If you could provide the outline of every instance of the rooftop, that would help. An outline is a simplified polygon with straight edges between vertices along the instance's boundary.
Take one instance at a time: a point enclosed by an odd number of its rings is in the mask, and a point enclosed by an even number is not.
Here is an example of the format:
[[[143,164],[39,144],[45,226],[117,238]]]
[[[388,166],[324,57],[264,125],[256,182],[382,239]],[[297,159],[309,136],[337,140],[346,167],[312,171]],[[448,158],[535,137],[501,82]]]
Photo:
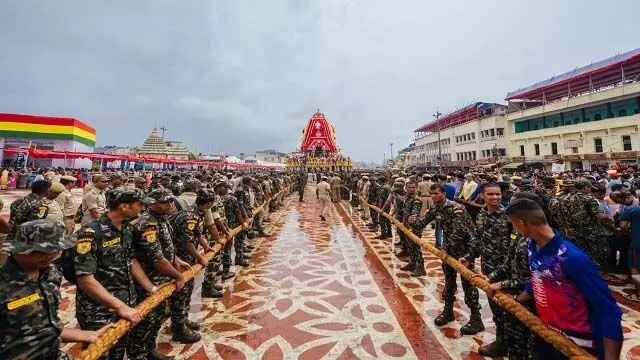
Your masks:
[[[476,102],[450,113],[442,116],[437,120],[434,120],[415,130],[414,132],[425,132],[429,133],[470,122],[477,119],[496,114],[502,114],[506,113],[506,106],[494,103]]]

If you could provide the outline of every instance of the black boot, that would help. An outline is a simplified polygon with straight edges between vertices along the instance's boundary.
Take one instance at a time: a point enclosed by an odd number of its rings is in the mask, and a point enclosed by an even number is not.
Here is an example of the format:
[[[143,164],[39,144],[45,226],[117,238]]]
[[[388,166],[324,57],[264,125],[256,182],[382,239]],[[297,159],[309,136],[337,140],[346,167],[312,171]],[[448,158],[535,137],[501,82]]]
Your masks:
[[[197,323],[188,319],[186,320],[185,321],[185,326],[190,329],[196,331],[200,330],[200,324]]]
[[[406,257],[410,256],[409,252],[405,250],[401,250],[401,251],[395,254],[395,256],[400,258],[401,257]]]
[[[503,357],[507,356],[507,348],[505,343],[501,339],[497,339],[493,342],[479,347],[478,351],[480,355],[487,357]]]
[[[443,326],[455,320],[455,318],[453,310],[453,305],[445,305],[445,307],[441,313],[434,320],[434,324],[437,326]]]
[[[154,348],[148,351],[148,359],[153,360],[173,360],[176,358],[174,357],[161,354],[155,346],[154,347]]]
[[[476,311],[472,312],[469,322],[460,329],[461,334],[466,335],[472,335],[476,334],[485,330],[484,324],[483,324],[480,312],[476,310]]]
[[[201,294],[202,298],[219,298],[223,297],[223,293],[213,287],[209,287],[205,288],[203,286]]]
[[[249,262],[243,257],[236,257],[235,261],[235,265],[238,266],[246,267],[249,266]]]
[[[415,269],[410,275],[413,277],[418,277],[426,275],[426,272],[423,264],[417,264]]]
[[[414,271],[416,268],[416,264],[409,262],[404,266],[399,269],[402,271]]]
[[[227,280],[232,278],[235,277],[235,273],[230,271],[230,269],[226,268],[228,269],[223,269],[223,271],[221,275],[222,281]]]
[[[194,343],[200,341],[201,335],[185,326],[185,324],[179,325],[172,324],[173,329],[172,330],[172,340],[175,341],[186,344]]]

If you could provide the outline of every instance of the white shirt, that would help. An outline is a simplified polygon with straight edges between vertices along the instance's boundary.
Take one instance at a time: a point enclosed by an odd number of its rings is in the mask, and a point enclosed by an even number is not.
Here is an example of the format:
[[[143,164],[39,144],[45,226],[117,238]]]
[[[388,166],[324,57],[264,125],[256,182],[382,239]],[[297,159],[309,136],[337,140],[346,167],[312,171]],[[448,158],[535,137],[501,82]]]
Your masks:
[[[331,187],[329,183],[324,180],[317,184],[318,195],[321,197],[329,197],[330,193]]]

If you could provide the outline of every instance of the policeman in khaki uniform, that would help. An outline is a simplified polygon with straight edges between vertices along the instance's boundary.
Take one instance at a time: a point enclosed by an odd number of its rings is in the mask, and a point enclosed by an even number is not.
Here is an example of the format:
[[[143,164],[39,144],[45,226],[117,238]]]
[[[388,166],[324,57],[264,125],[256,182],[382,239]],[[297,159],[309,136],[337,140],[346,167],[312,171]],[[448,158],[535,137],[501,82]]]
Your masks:
[[[60,183],[53,183],[49,189],[45,203],[48,209],[48,213],[47,218],[53,221],[59,221],[64,223],[64,219],[65,219],[63,211],[59,204],[56,200],[61,193],[65,190],[64,186]]]
[[[66,175],[61,178],[60,182],[64,187],[64,191],[59,194],[56,200],[59,203],[62,210],[67,234],[73,233],[75,227],[74,218],[77,210],[73,195],[71,191],[75,186],[77,181],[75,177]]]
[[[84,195],[81,206],[79,210],[82,214],[81,223],[83,226],[94,220],[98,219],[106,209],[106,201],[104,192],[108,184],[108,179],[105,175],[97,174],[92,177],[93,187]]]
[[[10,253],[6,263],[0,266],[0,318],[2,322],[0,329],[0,359],[7,360],[38,359],[65,360],[71,358],[59,349],[61,341],[70,342],[94,342],[99,335],[111,325],[107,325],[98,331],[86,331],[64,328],[57,313],[61,297],[59,288],[63,278],[51,263],[60,256],[62,251],[74,246],[75,240],[64,235],[65,227],[63,223],[45,219],[26,222],[19,226],[15,239],[4,244],[4,249]]]

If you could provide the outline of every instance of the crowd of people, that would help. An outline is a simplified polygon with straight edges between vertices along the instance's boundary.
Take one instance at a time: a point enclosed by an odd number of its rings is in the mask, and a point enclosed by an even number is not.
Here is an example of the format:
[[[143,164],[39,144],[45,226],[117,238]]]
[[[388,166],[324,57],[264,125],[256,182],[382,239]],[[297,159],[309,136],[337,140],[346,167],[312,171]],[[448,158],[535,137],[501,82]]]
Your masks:
[[[0,221],[0,233],[6,233],[0,268],[0,317],[4,325],[0,328],[0,359],[64,359],[68,356],[60,350],[60,341],[90,343],[119,319],[129,320],[134,326],[131,332],[117,342],[102,358],[107,359],[143,359],[172,359],[158,352],[156,339],[163,320],[171,318],[172,340],[184,343],[200,341],[200,325],[188,318],[193,281],[186,282],[182,273],[196,263],[205,267],[202,298],[220,298],[223,294],[223,282],[235,276],[230,266],[247,267],[255,246],[249,240],[258,237],[268,237],[263,224],[269,221],[269,213],[280,208],[293,180],[287,174],[221,173],[214,171],[147,172],[141,173],[112,171],[92,173],[85,186],[72,174],[58,173],[56,178],[43,176],[49,171],[42,171],[43,178],[34,179],[29,185],[31,193],[11,204],[9,221]],[[64,328],[59,318],[60,288],[63,278],[76,286],[76,318],[80,329]],[[135,307],[139,302],[157,292],[160,285],[174,279],[178,289],[169,299],[143,318]],[[221,251],[209,262],[204,256],[217,243],[224,244]],[[80,205],[76,206],[71,190],[82,186],[84,194]],[[231,230],[238,227],[243,229],[235,236],[230,236]]]
[[[638,250],[640,246],[640,208],[637,197],[640,190],[640,174],[607,172],[592,173],[574,172],[557,175],[534,172],[522,172],[508,176],[497,171],[492,173],[412,173],[390,172],[341,174],[352,194],[352,205],[357,209],[372,231],[380,231],[377,239],[392,238],[391,222],[368,207],[370,203],[391,214],[419,237],[430,223],[435,230],[436,246],[474,271],[477,258],[481,259],[480,273],[491,283],[490,295],[498,291],[509,294],[539,316],[546,325],[561,332],[588,352],[601,358],[618,359],[622,345],[621,310],[610,292],[607,281],[615,285],[633,283],[640,289]],[[494,357],[507,356],[511,359],[549,359],[564,358],[558,350],[535,336],[512,315],[493,302],[490,297],[489,302],[496,327],[496,340],[479,348],[480,355]],[[401,231],[397,231],[399,251],[394,255],[408,262],[400,269],[417,278],[425,275],[422,249]],[[445,309],[433,321],[438,327],[455,321],[454,310],[457,272],[443,262],[445,285],[442,294]],[[459,330],[464,336],[484,331],[477,291],[466,279],[462,279],[464,300],[471,312],[470,320]],[[625,297],[631,302],[639,303],[638,291]]]

